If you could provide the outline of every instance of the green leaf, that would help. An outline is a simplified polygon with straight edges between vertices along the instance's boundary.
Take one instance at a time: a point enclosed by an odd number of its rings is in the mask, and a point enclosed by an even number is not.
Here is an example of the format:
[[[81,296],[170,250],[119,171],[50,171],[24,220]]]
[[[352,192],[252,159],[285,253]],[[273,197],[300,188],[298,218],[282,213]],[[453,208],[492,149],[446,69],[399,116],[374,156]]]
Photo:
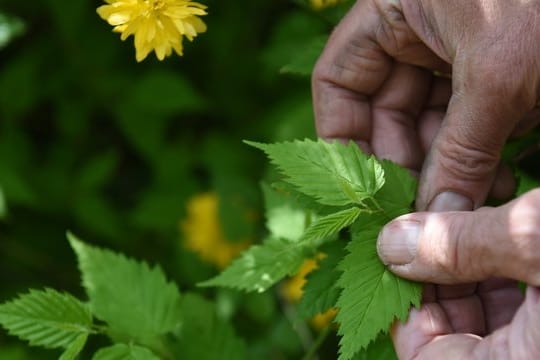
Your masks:
[[[391,338],[388,334],[380,334],[377,339],[370,344],[367,349],[363,350],[357,354],[354,358],[354,360],[398,360]]]
[[[341,230],[355,222],[361,213],[363,211],[357,207],[353,207],[316,219],[306,230],[300,240],[300,242],[315,245],[319,245],[321,240],[322,240],[336,234]]]
[[[305,229],[307,219],[305,211],[295,204],[291,196],[283,191],[275,190],[264,183],[261,185],[265,202],[266,226],[272,237],[285,239],[294,242],[300,239]]]
[[[322,52],[328,39],[327,35],[315,37],[305,42],[298,48],[296,50],[293,57],[288,64],[281,68],[280,72],[286,74],[291,74],[303,76],[310,76],[317,60]]]
[[[183,315],[182,320],[182,328],[179,335],[179,345],[175,351],[176,358],[181,359],[214,360],[240,360],[246,358],[246,349],[244,341],[235,334],[232,325],[222,319],[218,318],[214,304],[195,294],[186,294],[182,300]]]
[[[88,336],[88,334],[81,334],[71,343],[60,357],[59,360],[75,360],[77,356],[82,350],[84,346],[86,343]]]
[[[118,344],[101,349],[93,356],[92,360],[159,360],[160,358],[155,355],[147,348],[141,346],[130,344]]]
[[[160,267],[151,267],[144,263],[130,259],[121,254],[116,254],[111,251],[87,245],[72,235],[68,234],[69,241],[77,255],[84,286],[90,299],[90,305],[93,312],[98,318],[108,323],[111,335],[134,339],[143,343],[151,343],[155,337],[174,331],[179,326],[180,312],[180,294],[176,284],[168,282]]]
[[[321,140],[316,142],[307,139],[303,141],[286,142],[271,144],[266,144],[251,142],[246,143],[264,151],[273,162],[287,178],[287,181],[296,186],[298,190],[316,199],[321,203],[326,205],[339,206],[351,204],[362,204],[362,201],[373,196],[384,185],[384,173],[382,167],[373,157],[369,157],[360,151],[357,145],[351,142],[346,146],[338,142],[328,143]]]
[[[269,238],[261,245],[256,245],[251,247],[221,273],[212,279],[206,281],[199,284],[199,286],[218,286],[235,288],[247,291],[252,291],[263,292],[289,274],[294,273],[299,267],[307,256],[306,254],[307,250],[305,246],[281,239]]]
[[[33,346],[41,346],[47,348],[66,348],[80,336],[92,333],[92,317],[88,308],[73,296],[50,289],[45,289],[44,291],[32,290],[14,300],[0,305],[0,323],[10,334],[27,341]]]
[[[395,319],[406,321],[411,305],[419,306],[421,298],[421,285],[398,277],[391,273],[378,258],[376,247],[377,236],[385,221],[379,215],[369,215],[359,219],[352,228],[352,240],[347,247],[348,253],[339,265],[339,269],[343,272],[338,283],[342,291],[337,303],[339,310],[336,320],[340,325],[338,333],[342,336],[340,343],[340,360],[350,359],[359,351],[364,348],[382,332],[386,332]]]
[[[407,170],[392,162],[387,160],[382,160],[380,163],[384,171],[385,183],[381,189],[375,194],[375,198],[378,203],[384,210],[389,220],[406,213],[410,212],[416,195],[417,180]]]
[[[318,268],[306,276],[307,281],[303,288],[303,294],[300,302],[298,305],[298,314],[306,320],[335,306],[341,290],[337,285],[341,273],[337,270],[337,266],[345,254],[344,241],[337,241],[326,245],[320,250],[327,256],[318,262]]]

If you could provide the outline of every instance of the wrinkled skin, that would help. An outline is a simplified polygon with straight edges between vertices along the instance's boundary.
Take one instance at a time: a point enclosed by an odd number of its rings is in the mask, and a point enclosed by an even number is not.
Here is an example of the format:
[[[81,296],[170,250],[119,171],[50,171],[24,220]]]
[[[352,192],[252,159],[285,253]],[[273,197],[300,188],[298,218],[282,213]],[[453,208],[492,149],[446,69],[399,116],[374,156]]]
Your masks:
[[[353,139],[365,150],[379,157],[390,159],[418,173],[420,180],[416,206],[418,210],[432,212],[407,215],[420,224],[431,224],[428,232],[422,231],[413,263],[403,263],[403,259],[412,248],[398,245],[410,236],[410,226],[398,226],[402,221],[391,222],[383,231],[385,241],[379,241],[379,254],[391,267],[399,275],[432,283],[457,285],[426,286],[424,305],[420,310],[414,310],[407,324],[396,324],[392,331],[399,358],[486,358],[493,357],[523,359],[540,358],[540,309],[537,279],[540,269],[525,265],[540,261],[540,204],[540,196],[535,191],[500,208],[478,209],[489,195],[503,200],[511,196],[514,184],[510,171],[500,164],[501,148],[510,137],[522,135],[539,123],[540,37],[540,0],[359,0],[334,31],[314,70],[312,83],[317,132],[324,139]],[[520,279],[531,285],[524,301],[512,279]],[[502,244],[504,249],[512,249],[514,256],[490,257]],[[471,261],[463,261],[457,249],[476,250]],[[440,239],[454,239],[459,246],[441,246]],[[512,217],[510,207],[518,213],[526,213],[527,217]],[[436,211],[465,211],[460,213],[432,213]],[[430,216],[439,216],[430,222],[422,222]],[[527,230],[520,231],[521,222],[526,224]]]

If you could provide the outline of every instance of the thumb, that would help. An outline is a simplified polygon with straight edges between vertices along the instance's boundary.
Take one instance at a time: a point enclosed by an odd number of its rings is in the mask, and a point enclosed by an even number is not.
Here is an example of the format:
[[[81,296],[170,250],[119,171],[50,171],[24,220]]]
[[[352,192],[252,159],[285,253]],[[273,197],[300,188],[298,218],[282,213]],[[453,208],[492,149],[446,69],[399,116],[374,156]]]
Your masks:
[[[458,62],[454,65],[453,84],[453,93],[442,125],[433,142],[425,162],[421,175],[416,205],[418,210],[448,211],[453,210],[471,210],[482,205],[493,182],[499,163],[502,148],[518,121],[534,103],[526,90],[518,88],[521,81],[509,78],[508,72],[497,72],[497,66],[476,66],[469,64],[462,66]]]
[[[383,262],[388,264],[390,270],[400,276],[415,280],[440,284],[465,283],[480,281],[496,276],[520,280],[535,286],[540,286],[540,189],[536,189],[505,205],[497,208],[482,208],[476,211],[461,212],[415,213],[402,216],[387,224],[380,233],[377,244],[378,253]]]

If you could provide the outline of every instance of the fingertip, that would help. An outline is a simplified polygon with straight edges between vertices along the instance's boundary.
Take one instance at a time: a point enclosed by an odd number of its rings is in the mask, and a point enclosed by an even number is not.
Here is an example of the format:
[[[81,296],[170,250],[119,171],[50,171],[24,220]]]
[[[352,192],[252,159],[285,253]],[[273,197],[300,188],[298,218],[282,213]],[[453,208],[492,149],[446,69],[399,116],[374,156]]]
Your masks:
[[[425,303],[420,309],[412,308],[406,322],[397,321],[393,326],[391,330],[391,334],[398,358],[403,359],[410,359],[420,352],[423,347],[437,337],[443,335],[450,334],[453,330],[444,311],[440,305],[436,303]]]

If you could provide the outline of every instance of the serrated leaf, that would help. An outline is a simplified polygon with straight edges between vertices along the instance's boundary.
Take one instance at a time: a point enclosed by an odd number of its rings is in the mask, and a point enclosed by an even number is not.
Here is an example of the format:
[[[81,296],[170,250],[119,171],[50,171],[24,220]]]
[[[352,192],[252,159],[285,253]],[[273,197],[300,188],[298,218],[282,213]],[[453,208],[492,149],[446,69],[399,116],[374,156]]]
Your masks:
[[[47,348],[58,348],[67,347],[81,335],[86,335],[93,332],[92,328],[92,317],[88,308],[73,296],[50,289],[45,289],[44,291],[32,290],[14,300],[0,305],[0,324],[11,334],[29,342],[33,346],[41,346]]]
[[[389,220],[393,219],[398,216],[402,215],[411,211],[411,208],[415,198],[417,185],[417,181],[407,170],[392,162],[387,160],[382,160],[380,163],[384,171],[385,183],[381,189],[375,195],[375,199],[383,209]]]
[[[337,265],[342,259],[345,254],[344,243],[346,242],[339,241],[330,243],[323,247],[320,251],[326,255],[318,264],[318,268],[307,275],[306,279],[307,281],[303,288],[303,294],[298,307],[299,316],[305,319],[311,318],[335,306],[341,290],[337,285],[338,280],[341,274],[337,269]]]
[[[145,343],[152,342],[155,337],[171,332],[179,326],[180,316],[180,294],[176,284],[168,282],[162,270],[158,267],[151,267],[144,262],[138,262],[111,251],[87,245],[72,235],[68,234],[69,241],[77,256],[84,286],[90,299],[90,306],[96,317],[108,323],[111,335],[135,340]]]
[[[297,187],[299,191],[314,198],[324,205],[339,206],[351,204],[360,204],[367,198],[371,198],[384,184],[384,173],[382,167],[373,157],[369,157],[360,151],[357,145],[352,142],[345,146],[338,142],[328,143],[321,140],[317,142],[307,139],[303,141],[286,142],[271,144],[266,144],[251,142],[246,143],[264,151],[273,162],[287,178],[286,180]]]
[[[214,304],[195,294],[186,294],[182,300],[182,308],[184,309],[182,319],[182,328],[179,335],[179,344],[175,351],[175,358],[182,359],[213,360],[241,360],[246,358],[246,349],[244,341],[235,334],[231,324],[218,317],[216,311]]]
[[[368,348],[363,350],[354,356],[354,360],[398,360],[391,338],[388,334],[380,334],[378,338],[374,341],[369,344]]]
[[[310,77],[316,62],[320,55],[328,39],[328,35],[323,35],[312,38],[302,45],[294,54],[289,63],[281,68],[279,72],[286,74],[291,74]]]
[[[293,206],[306,210],[308,210],[314,213],[322,216],[334,213],[344,209],[348,208],[348,206],[332,206],[324,205],[320,203],[311,197],[301,192],[293,185],[287,182],[283,181],[279,181],[272,183],[271,187],[279,192],[285,193],[287,197],[291,199]]]
[[[70,344],[62,354],[59,359],[60,360],[75,360],[77,356],[82,350],[84,346],[86,343],[88,336],[88,334],[81,334]]]
[[[362,210],[357,207],[351,207],[351,208],[340,211],[317,219],[306,229],[299,242],[304,243],[308,243],[311,245],[316,246],[320,245],[320,241],[331,236],[336,234],[341,230],[355,222]]]
[[[349,360],[359,351],[364,348],[382,332],[386,332],[394,320],[398,319],[403,321],[407,318],[411,304],[419,307],[421,296],[421,285],[398,277],[390,272],[378,258],[376,247],[376,242],[378,234],[384,224],[384,219],[376,215],[371,215],[360,218],[352,230],[352,240],[347,247],[348,253],[340,264],[339,269],[343,272],[339,280],[338,284],[342,289],[337,305],[339,310],[336,320],[340,324],[338,333],[342,336],[340,343],[340,360]]]
[[[266,226],[272,237],[285,239],[293,242],[299,240],[305,230],[306,220],[306,212],[301,208],[295,205],[292,198],[284,192],[273,189],[263,183],[261,186],[263,192],[265,203],[265,208]]]
[[[155,355],[147,348],[141,346],[130,344],[129,345],[123,344],[118,344],[101,349],[93,356],[92,360],[160,360],[160,358]]]
[[[269,238],[261,245],[256,245],[251,247],[221,273],[212,279],[206,281],[199,284],[199,286],[218,286],[235,288],[247,291],[252,291],[263,292],[289,274],[294,273],[302,263],[306,257],[306,247],[299,244],[281,239]]]

